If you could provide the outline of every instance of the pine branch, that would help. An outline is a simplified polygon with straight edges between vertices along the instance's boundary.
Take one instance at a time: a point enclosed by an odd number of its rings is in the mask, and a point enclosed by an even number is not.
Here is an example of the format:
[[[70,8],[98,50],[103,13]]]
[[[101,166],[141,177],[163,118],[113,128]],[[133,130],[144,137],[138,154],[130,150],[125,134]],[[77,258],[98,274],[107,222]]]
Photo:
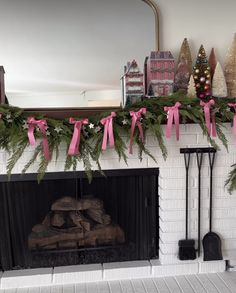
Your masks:
[[[12,171],[14,167],[18,161],[21,157],[24,151],[28,144],[28,141],[24,139],[25,140],[20,141],[19,145],[13,153],[11,157],[8,159],[7,164],[7,173],[10,178],[10,176]]]
[[[155,158],[145,146],[139,138],[137,138],[136,142],[138,146],[138,156],[140,161],[142,161],[143,157],[142,158],[143,154],[144,153],[150,157],[156,164],[157,162]]]
[[[225,188],[227,185],[227,189],[230,195],[233,191],[236,190],[236,164],[235,164],[230,167],[234,168],[229,172],[227,180],[225,182]]]
[[[216,129],[218,137],[219,138],[226,149],[228,152],[228,139],[227,141],[226,137],[222,131],[222,130],[219,123],[216,123]]]
[[[127,156],[125,152],[127,148],[123,140],[120,136],[119,134],[123,132],[123,128],[118,125],[114,125],[113,128],[114,132],[115,144],[115,150],[117,153],[119,157],[119,160],[123,159],[126,164],[128,165],[127,160]]]
[[[73,164],[73,156],[69,155],[67,155],[66,158],[64,167],[64,171],[66,171],[70,170]]]
[[[157,124],[150,125],[150,128],[154,135],[155,135],[155,139],[156,138],[162,153],[163,158],[166,160],[168,153],[167,149],[164,142],[163,136],[164,136],[162,127],[159,123],[155,123]]]
[[[49,161],[45,159],[43,151],[41,149],[40,155],[40,159],[41,159],[38,170],[37,171],[38,175],[37,173],[37,177],[38,183],[40,183],[42,179],[43,179],[49,163]]]
[[[35,150],[33,155],[29,161],[24,167],[22,171],[23,174],[26,173],[26,172],[32,164],[34,164],[39,154],[42,149],[42,148],[41,144],[37,146]]]

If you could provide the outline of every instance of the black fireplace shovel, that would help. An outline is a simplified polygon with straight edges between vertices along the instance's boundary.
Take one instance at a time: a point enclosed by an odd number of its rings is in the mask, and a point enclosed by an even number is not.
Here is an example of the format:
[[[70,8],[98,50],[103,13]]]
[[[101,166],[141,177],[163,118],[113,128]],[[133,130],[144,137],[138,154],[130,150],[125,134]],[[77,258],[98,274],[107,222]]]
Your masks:
[[[185,152],[184,155],[185,164],[186,172],[186,211],[185,209],[186,215],[186,220],[185,218],[186,224],[186,235],[184,240],[179,240],[179,244],[178,242],[179,248],[179,253],[178,255],[180,260],[192,260],[196,259],[196,253],[195,244],[195,240],[193,239],[188,239],[188,176],[189,178],[188,174],[190,161],[190,157],[191,153],[189,152]]]
[[[219,235],[214,232],[212,232],[212,203],[213,191],[212,193],[213,185],[213,169],[215,157],[215,152],[211,153],[211,152],[208,153],[209,157],[210,175],[210,197],[209,218],[210,216],[209,225],[209,231],[204,237],[202,243],[203,241],[203,246],[204,258],[203,256],[204,261],[210,261],[221,260],[223,259],[222,255],[221,242]]]

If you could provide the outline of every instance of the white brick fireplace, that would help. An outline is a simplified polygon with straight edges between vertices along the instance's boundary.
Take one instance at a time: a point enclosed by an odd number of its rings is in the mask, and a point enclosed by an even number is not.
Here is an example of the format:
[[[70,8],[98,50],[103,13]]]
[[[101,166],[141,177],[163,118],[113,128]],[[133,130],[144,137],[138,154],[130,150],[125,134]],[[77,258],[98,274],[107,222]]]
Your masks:
[[[171,139],[166,141],[168,156],[166,162],[162,157],[158,144],[153,136],[147,135],[146,144],[157,160],[157,165],[152,159],[145,155],[141,163],[134,148],[134,155],[129,155],[127,167],[123,161],[119,162],[117,154],[111,149],[107,150],[102,156],[101,165],[103,169],[151,168],[158,167],[160,171],[159,180],[159,219],[160,223],[159,240],[159,260],[144,261],[129,263],[94,265],[83,265],[84,269],[73,267],[69,268],[65,267],[45,270],[45,284],[61,282],[72,282],[72,279],[76,280],[91,281],[89,274],[93,275],[96,280],[101,280],[158,276],[192,273],[199,273],[221,271],[225,269],[225,262],[203,262],[202,257],[194,261],[180,262],[177,257],[178,249],[178,240],[183,239],[185,235],[185,168],[183,156],[178,149],[188,147],[208,147],[209,145],[198,125],[190,124],[180,126],[180,141],[176,142],[174,132]],[[224,132],[228,140],[229,151],[228,153],[217,138],[217,142],[221,149],[216,155],[213,177],[213,230],[219,234],[222,240],[223,255],[225,260],[231,260],[232,264],[236,258],[236,211],[236,199],[235,194],[229,195],[224,185],[231,165],[236,162],[236,146],[234,141],[230,124],[225,124]],[[197,240],[197,209],[198,199],[197,178],[198,172],[197,167],[196,156],[194,153],[191,157],[189,188],[191,214],[190,227],[190,236]],[[206,154],[203,159],[202,176],[202,216],[201,239],[208,232],[209,218],[209,173],[208,158]],[[26,280],[30,273],[26,271],[17,273],[13,272],[3,272],[0,288],[10,288],[13,281],[17,279],[22,284],[22,278]],[[61,153],[57,162],[53,159],[47,171],[52,172],[64,171],[64,157],[65,149],[61,148]],[[13,173],[20,173],[33,151],[29,148],[14,169]],[[6,173],[7,154],[0,151],[0,174]],[[33,174],[37,169],[36,163],[28,172]],[[39,276],[43,269],[33,270]],[[79,271],[83,271],[82,279],[77,275]],[[77,170],[84,170],[80,165]],[[27,286],[32,283],[28,280]]]

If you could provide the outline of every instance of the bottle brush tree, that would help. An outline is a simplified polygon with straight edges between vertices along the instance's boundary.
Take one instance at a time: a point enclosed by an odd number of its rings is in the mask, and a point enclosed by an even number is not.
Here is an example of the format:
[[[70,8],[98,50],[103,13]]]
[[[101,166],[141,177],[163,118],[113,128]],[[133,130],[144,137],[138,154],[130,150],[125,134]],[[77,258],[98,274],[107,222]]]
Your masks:
[[[202,44],[199,50],[196,62],[193,71],[193,75],[195,83],[197,95],[198,98],[203,99],[207,98],[211,96],[211,79],[210,68],[206,54],[206,53],[204,48]]]

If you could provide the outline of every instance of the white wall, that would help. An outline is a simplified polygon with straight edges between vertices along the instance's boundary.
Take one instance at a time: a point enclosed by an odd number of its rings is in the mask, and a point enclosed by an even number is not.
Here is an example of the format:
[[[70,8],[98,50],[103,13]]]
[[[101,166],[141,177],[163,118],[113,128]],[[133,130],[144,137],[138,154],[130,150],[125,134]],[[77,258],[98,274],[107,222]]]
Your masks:
[[[162,49],[167,50],[171,50],[177,57],[182,40],[186,37],[189,39],[194,59],[201,44],[203,44],[208,53],[212,49],[210,48],[215,47],[216,53],[223,65],[228,47],[232,41],[234,33],[236,32],[236,20],[235,16],[236,6],[236,1],[232,0],[200,0],[196,1],[192,0],[156,0],[161,13],[161,32],[162,36],[161,41]]]

